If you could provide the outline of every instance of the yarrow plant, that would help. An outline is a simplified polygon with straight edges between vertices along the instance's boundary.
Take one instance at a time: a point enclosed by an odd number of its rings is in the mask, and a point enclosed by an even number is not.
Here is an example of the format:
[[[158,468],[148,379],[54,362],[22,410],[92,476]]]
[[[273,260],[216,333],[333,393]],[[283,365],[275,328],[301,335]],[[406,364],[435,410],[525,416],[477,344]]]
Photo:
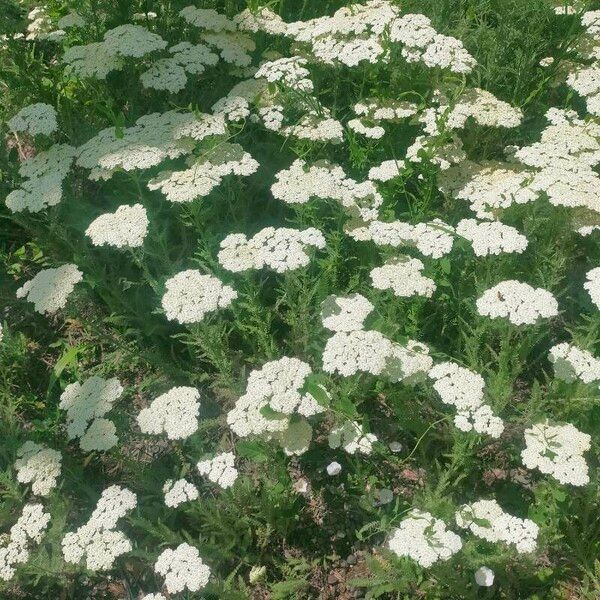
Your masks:
[[[410,0],[174,2],[87,0],[5,0],[0,18],[0,217],[0,457],[0,598],[255,598],[515,598],[597,598],[598,402],[600,395],[600,84],[600,12],[597,0],[461,0]]]

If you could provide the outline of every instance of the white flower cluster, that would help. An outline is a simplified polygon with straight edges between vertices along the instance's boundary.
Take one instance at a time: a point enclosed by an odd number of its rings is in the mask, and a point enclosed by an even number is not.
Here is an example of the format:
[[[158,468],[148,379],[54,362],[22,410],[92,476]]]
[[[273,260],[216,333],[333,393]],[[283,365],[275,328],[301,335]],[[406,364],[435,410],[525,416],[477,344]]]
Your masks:
[[[477,310],[480,315],[489,317],[493,319],[500,318],[506,318],[515,325],[534,324],[541,318],[548,318],[558,315],[558,304],[554,296],[548,291],[542,288],[534,288],[528,284],[513,280],[506,280],[487,290],[476,302]]]
[[[283,135],[316,142],[331,143],[341,143],[344,138],[344,132],[342,124],[337,120],[331,116],[331,112],[327,107],[319,106],[319,110],[311,108],[293,124],[279,127],[278,132]],[[277,123],[280,118],[277,114],[274,115],[267,111],[266,118],[271,121]],[[275,105],[275,111],[278,111],[277,105]]]
[[[220,113],[224,114],[229,121],[240,121],[250,115],[250,104],[258,103],[263,93],[267,90],[268,86],[266,80],[262,79],[258,80],[253,78],[249,78],[241,81],[233,86],[226,95],[217,101],[211,108],[215,114]]]
[[[440,560],[447,560],[462,548],[462,542],[460,537],[447,529],[445,523],[441,520],[435,518],[429,513],[414,508],[393,532],[388,542],[388,548],[397,555],[409,557],[423,567],[428,568]]]
[[[270,83],[278,83],[285,87],[302,92],[309,93],[313,91],[313,83],[310,78],[310,73],[306,66],[308,61],[302,57],[296,56],[291,57],[286,57],[264,62],[253,76],[258,79],[263,78]]]
[[[587,280],[584,284],[584,289],[586,289],[593,303],[600,309],[600,267],[597,267],[587,272],[586,277]]]
[[[74,27],[84,27],[86,23],[84,18],[76,12],[73,11],[64,16],[60,18],[57,24],[59,28],[65,30]]]
[[[196,500],[199,496],[198,490],[195,485],[189,482],[185,479],[180,479],[176,481],[169,479],[164,484],[163,489],[165,505],[169,507],[174,508],[185,502]]]
[[[310,261],[309,248],[324,249],[326,244],[323,234],[315,228],[299,230],[284,227],[278,228],[268,227],[263,229],[249,239],[242,233],[228,235],[221,243],[218,258],[220,264],[226,269],[233,272],[239,272],[267,267],[279,273],[297,269],[308,265]]]
[[[583,207],[598,212],[597,191],[600,186],[600,176],[592,168],[600,162],[600,124],[592,120],[588,121],[580,119],[574,111],[552,108],[545,114],[550,124],[543,130],[539,142],[514,150],[514,157],[531,170],[533,176],[530,185],[531,189],[538,194],[544,192],[551,204],[572,207]]]
[[[185,439],[194,433],[198,428],[198,419],[200,404],[200,395],[196,388],[180,386],[175,387],[153,400],[149,407],[142,409],[137,417],[138,425],[143,433],[159,435],[164,432],[169,439]]]
[[[240,437],[285,431],[288,425],[287,415],[295,413],[308,417],[321,413],[324,409],[311,394],[302,392],[306,379],[312,372],[309,365],[296,358],[284,357],[283,358],[265,363],[261,369],[252,371],[248,378],[245,394],[238,399],[234,407],[227,415],[227,423],[234,433]],[[262,413],[268,408],[276,414],[266,416]]]
[[[549,360],[553,363],[555,376],[567,382],[572,382],[578,379],[585,383],[592,383],[596,381],[600,381],[600,360],[588,351],[579,348],[566,342],[555,345],[549,350]]]
[[[110,179],[116,170],[121,169],[128,171],[150,168],[159,164],[168,158],[173,159],[190,154],[194,149],[197,142],[211,136],[218,136],[226,134],[226,125],[222,115],[183,113],[175,111],[168,111],[164,113],[153,113],[140,117],[133,126],[126,128],[119,132],[115,127],[105,128],[78,149],[77,165],[91,170],[90,179]]]
[[[237,30],[237,23],[225,16],[212,9],[206,9],[188,6],[182,9],[179,14],[189,24],[201,29],[200,36],[203,42],[217,49],[224,61],[238,67],[248,67],[252,60],[251,54],[256,48],[254,40],[249,36]]]
[[[535,552],[539,527],[532,521],[528,519],[521,519],[504,512],[496,500],[480,500],[470,504],[463,505],[455,514],[457,525],[464,529],[468,529],[476,536],[492,543],[501,542],[513,545],[519,553]]]
[[[233,20],[236,24],[239,30],[255,33],[262,31],[272,35],[284,35],[287,31],[287,25],[279,15],[272,10],[265,6],[261,6],[254,10],[246,9],[234,16]]]
[[[467,88],[452,106],[443,94],[438,92],[433,96],[436,106],[425,110],[420,119],[425,125],[425,132],[432,135],[439,132],[440,120],[446,129],[464,129],[470,117],[479,125],[490,127],[514,128],[519,126],[523,119],[522,111],[495,97],[491,92],[478,88]]]
[[[125,64],[123,58],[111,52],[103,42],[94,42],[86,45],[78,45],[67,48],[63,56],[63,61],[68,66],[65,70],[65,74],[83,78],[93,78],[103,80],[113,71],[121,70]]]
[[[24,132],[32,136],[41,135],[49,135],[56,131],[58,127],[56,110],[52,106],[44,103],[37,103],[26,106],[22,109],[7,122],[9,129],[16,133]]]
[[[176,93],[184,89],[187,83],[187,77],[185,69],[173,58],[163,58],[157,60],[151,65],[149,69],[140,75],[140,81],[143,87],[172,93]]]
[[[341,167],[325,162],[319,162],[309,167],[303,159],[296,159],[289,169],[279,171],[275,176],[276,181],[271,187],[271,191],[274,197],[290,204],[304,204],[314,197],[324,199],[331,199],[337,201],[348,211],[351,216],[367,221],[377,218],[379,208],[384,201],[372,181],[357,182],[347,176]]]
[[[184,41],[169,48],[169,51],[172,55],[172,59],[184,69],[188,74],[199,75],[205,72],[207,66],[213,66],[217,64],[218,60],[218,56],[211,51],[205,44],[191,44],[190,42]]]
[[[60,267],[47,269],[40,271],[30,280],[17,290],[16,294],[17,298],[25,298],[34,304],[35,310],[41,314],[53,314],[65,306],[68,298],[77,283],[82,280],[84,274],[73,264],[67,264]]]
[[[437,33],[431,24],[430,19],[421,14],[406,14],[392,22],[389,35],[392,42],[399,42],[404,45],[401,53],[408,62],[416,62],[421,61],[428,67],[446,68],[457,73],[469,73],[477,64],[475,60],[468,52],[460,41],[455,38]]]
[[[105,32],[103,42],[95,42],[85,45],[73,46],[67,49],[63,56],[63,62],[68,65],[67,72],[77,77],[104,79],[112,71],[124,68],[126,58],[140,58],[150,53],[164,49],[168,43],[157,34],[149,31],[143,26],[131,24],[124,24]]]
[[[586,31],[575,47],[579,54],[578,58],[585,64],[576,64],[570,63],[573,67],[567,78],[566,83],[584,99],[586,103],[587,111],[594,116],[600,116],[600,10],[583,12],[580,22]]]
[[[305,21],[300,21],[287,24],[286,35],[299,42],[308,44],[311,52],[317,60],[327,64],[334,64],[338,62],[353,68],[364,61],[374,63],[384,58],[385,53],[383,37],[391,20],[397,15],[398,10],[385,0],[370,0],[363,4],[353,4],[339,9],[331,16],[325,16]]]
[[[10,528],[10,534],[0,541],[0,579],[7,581],[11,580],[15,574],[17,565],[26,563],[29,557],[29,553],[32,543],[39,544],[50,520],[50,514],[44,511],[43,504],[26,504],[23,508],[22,512],[16,523]]]
[[[505,428],[501,419],[493,414],[491,407],[484,403],[484,390],[485,384],[481,375],[451,362],[442,362],[431,368],[428,374],[434,382],[433,386],[443,402],[456,407],[457,411],[454,421],[456,427],[463,431],[475,430],[479,433],[484,433],[496,438],[500,436]]]
[[[120,56],[138,58],[155,51],[164,49],[168,43],[157,34],[149,31],[140,25],[124,24],[108,31],[104,35],[104,42],[105,46],[110,53]]]
[[[335,332],[349,332],[363,329],[365,320],[374,309],[373,304],[363,296],[359,294],[352,294],[346,297],[330,295],[321,305],[321,318],[323,326],[328,329]]]
[[[395,179],[401,175],[405,167],[405,161],[387,160],[380,163],[380,164],[370,168],[368,175],[368,179],[374,181],[386,182]]]
[[[373,434],[364,432],[363,428],[358,422],[352,421],[345,421],[342,425],[332,429],[328,437],[328,443],[331,449],[335,449],[341,447],[349,454],[353,454],[358,453],[367,455],[371,454],[373,443],[377,441],[377,436]]]
[[[432,362],[428,347],[410,339],[405,347],[393,342],[377,331],[363,331],[364,321],[374,306],[358,293],[348,297],[340,297],[330,296],[322,305],[322,317],[324,326],[335,331],[334,335],[327,339],[322,358],[324,372],[337,373],[347,377],[362,371],[376,376],[383,375],[394,382],[402,380],[406,383],[417,380],[432,367]]]
[[[429,19],[422,15],[409,14],[401,17],[399,8],[386,0],[369,0],[363,4],[353,3],[339,9],[331,16],[324,16],[304,21],[286,23],[265,8],[257,16],[245,11],[233,19],[241,28],[250,31],[261,30],[274,35],[284,35],[308,46],[315,59],[326,64],[340,63],[352,68],[363,62],[373,63],[390,61],[390,42],[403,44],[402,55],[411,62],[421,61],[429,67],[447,68],[457,73],[469,73],[477,63],[457,39],[439,34],[433,28]]]
[[[19,174],[27,180],[20,187],[10,192],[6,198],[6,204],[11,212],[20,212],[26,210],[32,212],[38,212],[49,206],[54,206],[62,200],[62,184],[69,172],[77,150],[73,147],[66,144],[55,144],[50,148],[23,162],[19,169]]]
[[[215,483],[224,489],[231,487],[235,482],[238,476],[238,472],[234,465],[235,456],[232,452],[219,453],[213,458],[200,461],[197,464],[197,468],[200,474],[207,477],[211,481]]]
[[[137,505],[136,495],[127,489],[114,484],[104,490],[97,504],[88,521],[73,532],[69,532],[63,537],[62,544],[63,555],[66,562],[77,564],[85,558],[87,569],[94,571],[105,571],[110,569],[118,557],[132,550],[131,541],[120,531],[115,529],[118,520],[122,518]]]
[[[173,172],[169,171],[162,172],[155,178],[149,181],[148,186],[150,190],[160,190],[171,203],[191,202],[196,198],[206,196],[221,183],[224,178],[229,175],[248,176],[255,172],[260,165],[246,152],[237,144],[222,143],[206,154],[199,160],[191,162],[190,166],[187,170]]]
[[[94,246],[108,245],[120,248],[125,247],[138,247],[142,245],[148,229],[148,220],[146,210],[141,204],[130,205],[120,205],[114,213],[107,213],[99,216],[87,228],[85,234],[90,238]]]
[[[58,41],[65,35],[64,30],[54,30],[54,26],[45,6],[36,6],[27,14],[28,22],[26,40],[33,40]]]
[[[170,594],[175,594],[187,590],[195,592],[205,587],[210,577],[210,569],[200,558],[198,549],[186,543],[182,543],[177,548],[164,550],[158,558],[154,566],[154,571],[165,578],[165,587]]]
[[[528,186],[534,176],[529,170],[522,166],[507,163],[493,162],[487,162],[479,164],[469,161],[465,161],[444,171],[438,177],[438,185],[443,192],[452,194],[456,198],[468,201],[471,209],[479,219],[493,219],[495,210],[507,208],[513,204],[523,204],[537,199],[539,194]]]
[[[503,253],[522,253],[526,248],[528,244],[528,239],[515,228],[504,224],[499,221],[483,222],[479,222],[474,219],[462,219],[456,227],[456,233],[471,242],[475,255],[480,256],[497,255]]]
[[[209,47],[203,44],[194,44],[184,41],[169,48],[170,57],[156,60],[147,71],[141,74],[140,81],[144,87],[159,90],[165,90],[175,94],[186,86],[188,79],[187,74],[198,75],[205,71],[207,66],[215,66],[219,60],[217,55],[211,51]]]
[[[417,113],[419,107],[415,104],[407,101],[396,100],[385,98],[369,98],[354,104],[353,109],[356,115],[378,122],[385,121],[389,121],[393,122],[408,118]]]
[[[167,318],[183,324],[200,322],[205,318],[206,314],[228,306],[237,298],[237,292],[229,286],[225,285],[216,277],[202,274],[199,270],[190,269],[179,273],[165,282],[166,291],[162,298],[162,306]]]
[[[600,225],[584,225],[586,226],[577,227],[576,232],[583,237],[587,237],[589,236],[596,231],[600,231]]]
[[[395,296],[401,297],[420,296],[430,298],[433,294],[436,288],[436,283],[430,278],[426,277],[421,273],[426,266],[418,259],[401,255],[388,261],[381,267],[377,267],[371,270],[370,275],[373,287],[380,290],[391,289]]]
[[[384,222],[376,220],[366,224],[360,224],[354,228],[347,231],[348,235],[359,241],[372,241],[379,246],[389,246],[393,247],[408,246],[414,247],[424,255],[434,258],[440,258],[451,251],[455,237],[453,227],[436,218],[434,221],[414,225],[401,221]]]
[[[571,424],[552,426],[547,420],[536,424],[524,431],[526,448],[521,452],[522,463],[529,469],[539,469],[542,473],[551,475],[561,483],[582,486],[589,482],[588,468],[582,454],[591,448],[591,436],[580,431]]]
[[[17,459],[14,465],[17,472],[17,480],[22,483],[31,483],[33,495],[48,496],[52,489],[56,488],[58,478],[61,472],[62,456],[60,452],[46,447],[31,441],[26,441],[17,451]]]
[[[122,386],[116,378],[106,379],[96,376],[86,379],[83,384],[76,382],[68,385],[61,395],[59,407],[67,412],[67,434],[70,439],[78,438],[81,449],[85,451],[100,450],[108,450],[117,444],[116,428],[113,422],[103,417],[112,409],[113,405],[123,392]]]
[[[405,101],[401,101],[374,99],[370,99],[355,104],[353,108],[359,118],[351,119],[347,124],[350,129],[371,139],[380,139],[385,134],[385,130],[381,124],[386,121],[396,122],[416,114],[418,108],[415,104]],[[368,179],[372,179],[370,175]]]

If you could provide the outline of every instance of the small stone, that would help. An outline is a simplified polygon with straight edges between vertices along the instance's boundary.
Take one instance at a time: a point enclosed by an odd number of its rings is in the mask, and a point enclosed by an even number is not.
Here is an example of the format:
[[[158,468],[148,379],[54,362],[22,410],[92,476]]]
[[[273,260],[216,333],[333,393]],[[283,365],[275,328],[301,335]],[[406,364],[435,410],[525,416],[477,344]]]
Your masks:
[[[330,573],[327,579],[328,584],[332,585],[336,585],[338,582],[338,578],[336,574],[334,573]]]
[[[493,585],[494,580],[495,576],[493,571],[487,567],[481,566],[475,573],[475,577],[476,583],[480,586],[485,587],[489,587]]]
[[[389,447],[392,452],[397,453],[401,451],[403,447],[402,444],[396,441],[389,443]]]
[[[338,462],[334,461],[333,462],[329,464],[326,468],[328,475],[333,476],[337,475],[342,471],[342,467]]]
[[[346,559],[346,561],[349,565],[353,565],[357,563],[357,558],[354,554],[350,554]]]

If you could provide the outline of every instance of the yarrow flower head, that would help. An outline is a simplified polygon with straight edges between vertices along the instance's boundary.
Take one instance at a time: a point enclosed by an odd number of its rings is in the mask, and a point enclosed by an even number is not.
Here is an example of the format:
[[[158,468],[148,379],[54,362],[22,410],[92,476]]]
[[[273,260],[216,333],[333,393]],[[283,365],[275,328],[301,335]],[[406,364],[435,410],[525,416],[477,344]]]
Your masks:
[[[170,594],[176,594],[187,589],[191,592],[196,592],[205,587],[210,577],[210,569],[200,558],[198,549],[186,543],[182,543],[177,548],[164,550],[158,558],[154,566],[154,571],[165,578],[165,587]]]
[[[8,581],[14,577],[16,570],[16,566],[27,562],[32,544],[39,544],[50,521],[50,514],[45,512],[42,504],[26,504],[15,524],[11,527],[10,532],[6,539],[0,541],[0,579]]]
[[[526,248],[528,244],[527,238],[518,232],[515,228],[505,225],[499,221],[483,222],[478,222],[473,219],[463,219],[458,224],[456,228],[456,233],[468,240],[472,243],[474,253],[479,256],[497,255],[503,253],[522,253]]]
[[[517,164],[494,162],[487,161],[480,164],[469,161],[463,161],[442,172],[438,177],[438,185],[443,192],[451,194],[455,197],[469,202],[471,210],[481,219],[492,219],[499,210],[507,208],[513,204],[524,204],[535,200],[540,194],[529,187],[534,175],[530,170]]]
[[[176,481],[170,479],[165,482],[163,487],[164,499],[166,506],[173,508],[178,506],[183,503],[195,500],[199,497],[199,492],[195,485],[189,482],[185,479],[180,479]]]
[[[174,159],[191,153],[199,141],[212,136],[219,136],[226,133],[226,125],[222,115],[195,114],[169,111],[163,113],[153,113],[140,117],[133,126],[117,131],[115,127],[109,127],[101,131],[78,149],[77,165],[91,170],[90,179],[110,179],[117,170],[132,171],[156,166],[168,158]]]
[[[138,247],[142,245],[147,232],[149,222],[145,208],[140,204],[135,204],[131,206],[125,205],[119,206],[115,212],[101,215],[90,224],[85,232],[95,246],[108,245],[119,248],[126,247]]]
[[[321,309],[321,318],[323,326],[328,329],[335,332],[346,332],[362,330],[366,319],[374,309],[374,305],[362,295],[358,294],[352,294],[345,297],[332,295],[322,302]]]
[[[565,342],[556,345],[551,348],[549,352],[549,360],[553,363],[555,376],[567,382],[572,382],[578,379],[585,383],[592,383],[600,380],[600,360],[587,351]]]
[[[107,50],[119,56],[140,58],[146,54],[163,49],[167,46],[167,42],[160,37],[159,35],[149,31],[144,26],[129,24],[124,24],[107,31],[104,35],[104,43]]]
[[[571,424],[551,426],[547,420],[536,424],[525,431],[525,439],[526,447],[521,453],[521,457],[525,466],[530,469],[538,468],[543,474],[549,474],[563,484],[567,483],[577,486],[586,485],[589,481],[588,468],[582,454],[590,448],[591,436],[581,432]]]
[[[107,419],[103,418],[112,408],[117,399],[121,396],[123,389],[119,381],[115,378],[106,380],[96,375],[85,380],[83,384],[76,382],[68,385],[61,395],[59,407],[67,412],[67,432],[69,439],[80,438],[80,446],[84,451],[97,450],[108,450],[117,444],[118,440],[114,424]]]
[[[514,545],[519,554],[533,552],[536,548],[539,526],[529,519],[521,519],[504,512],[496,500],[480,500],[471,504],[463,505],[455,514],[457,525],[462,528],[470,530],[476,536],[493,543],[498,542]]]
[[[451,531],[447,530],[446,525],[443,521],[434,517],[430,513],[421,511],[414,508],[401,523],[399,527],[393,531],[388,543],[390,550],[398,556],[407,556],[423,567],[428,568],[438,561],[450,559],[452,555],[459,551],[462,546],[461,538]]]
[[[347,231],[350,236],[359,241],[373,241],[376,245],[396,247],[405,246],[414,247],[424,255],[434,258],[440,258],[451,251],[455,239],[453,227],[438,219],[432,221],[415,225],[400,221],[386,222],[375,220],[367,224],[363,224]]]
[[[584,284],[584,289],[586,289],[593,303],[600,309],[600,267],[597,267],[587,272],[586,277],[587,280]]]
[[[14,466],[17,473],[17,480],[22,483],[31,483],[33,493],[42,496],[48,496],[57,484],[57,480],[60,475],[61,471],[62,456],[60,452],[46,447],[31,441],[26,441],[17,451],[17,459]]]
[[[423,276],[422,272],[425,266],[421,260],[405,256],[400,256],[386,262],[382,267],[377,267],[371,270],[370,275],[373,287],[380,290],[391,289],[395,296],[402,297],[418,296],[431,297],[436,288],[435,282],[430,278]]]
[[[33,213],[58,204],[62,198],[62,183],[69,173],[73,161],[77,151],[74,147],[64,144],[55,144],[48,149],[24,161],[19,168],[19,174],[26,179],[20,187],[10,192],[6,198],[6,204],[10,211],[14,213],[26,210]]]
[[[238,476],[238,472],[234,465],[235,456],[232,452],[219,453],[213,458],[200,461],[197,464],[197,468],[200,475],[206,476],[209,480],[217,484],[224,489],[231,487],[235,482]]]
[[[67,264],[60,267],[42,270],[32,279],[19,288],[16,293],[17,298],[25,298],[34,304],[35,310],[41,314],[53,314],[65,306],[68,298],[77,283],[83,279],[83,273],[73,264]]]
[[[307,251],[309,248],[324,249],[326,244],[323,234],[315,228],[300,230],[282,227],[280,228],[266,227],[249,239],[243,234],[230,234],[221,242],[218,257],[219,263],[226,269],[233,272],[237,272],[267,267],[279,273],[297,269],[309,265],[310,257]]]
[[[508,280],[500,283],[486,291],[477,301],[477,310],[480,315],[492,318],[506,318],[515,325],[534,324],[541,318],[548,318],[558,315],[558,304],[554,296],[548,291],[541,288],[534,288],[527,284],[513,280]]]
[[[238,144],[230,144],[225,142],[206,152],[200,160],[191,159],[188,163],[190,168],[180,171],[164,171],[148,182],[148,189],[153,190],[160,190],[165,196],[168,201],[179,203],[191,202],[197,198],[209,195],[213,189],[219,186],[225,177],[231,175],[248,176],[256,172],[259,166],[258,162]]]
[[[271,191],[274,197],[290,204],[305,204],[312,198],[330,199],[338,202],[348,213],[352,217],[368,221],[377,218],[379,207],[383,204],[383,199],[372,181],[358,182],[348,177],[341,167],[325,162],[320,162],[309,167],[302,159],[297,159],[288,169],[280,171],[275,175],[276,182],[271,186]]]
[[[166,433],[169,439],[185,439],[194,433],[198,428],[198,419],[200,404],[200,395],[196,388],[180,386],[175,387],[153,400],[150,406],[141,410],[137,418],[138,425],[143,433],[156,434]]]
[[[505,428],[501,419],[495,415],[490,407],[484,403],[484,380],[479,374],[451,362],[442,362],[430,369],[428,376],[435,381],[433,386],[443,402],[456,407],[457,413],[454,419],[455,426],[464,432],[474,430],[479,433],[484,433],[496,438],[500,436]]]
[[[93,571],[103,571],[111,569],[115,560],[132,549],[131,541],[120,531],[114,529],[118,521],[137,506],[137,496],[130,491],[117,485],[113,485],[103,491],[95,509],[86,523],[73,532],[66,533],[62,541],[63,556],[66,562],[77,564],[85,558],[87,568]]]
[[[310,79],[310,72],[306,68],[307,60],[298,56],[283,58],[264,62],[259,68],[255,74],[256,79],[264,78],[271,83],[278,83],[286,87],[299,91],[309,93],[313,91],[313,83]]]
[[[176,321],[183,324],[200,322],[205,318],[206,314],[228,306],[237,298],[238,294],[233,288],[224,284],[216,277],[202,274],[199,270],[190,269],[179,273],[165,282],[166,291],[162,299],[162,306],[168,319]]]
[[[56,111],[53,106],[43,103],[37,103],[25,107],[9,120],[7,124],[10,130],[16,133],[25,132],[32,136],[40,135],[44,135],[48,136],[56,131],[58,127]]]
[[[324,411],[324,409],[311,394],[303,389],[311,370],[308,364],[295,358],[285,357],[281,359],[268,362],[260,369],[251,372],[247,382],[245,394],[238,399],[234,407],[227,415],[227,422],[232,431],[241,437],[252,435],[271,434],[287,429],[289,421],[288,415],[295,413],[308,417]],[[270,410],[272,414],[265,416],[265,410]]]
[[[377,436],[373,434],[364,432],[362,427],[357,421],[345,421],[342,425],[334,428],[330,433],[328,437],[329,446],[334,449],[341,447],[349,454],[353,454],[357,453],[371,455],[373,443],[377,441]]]

